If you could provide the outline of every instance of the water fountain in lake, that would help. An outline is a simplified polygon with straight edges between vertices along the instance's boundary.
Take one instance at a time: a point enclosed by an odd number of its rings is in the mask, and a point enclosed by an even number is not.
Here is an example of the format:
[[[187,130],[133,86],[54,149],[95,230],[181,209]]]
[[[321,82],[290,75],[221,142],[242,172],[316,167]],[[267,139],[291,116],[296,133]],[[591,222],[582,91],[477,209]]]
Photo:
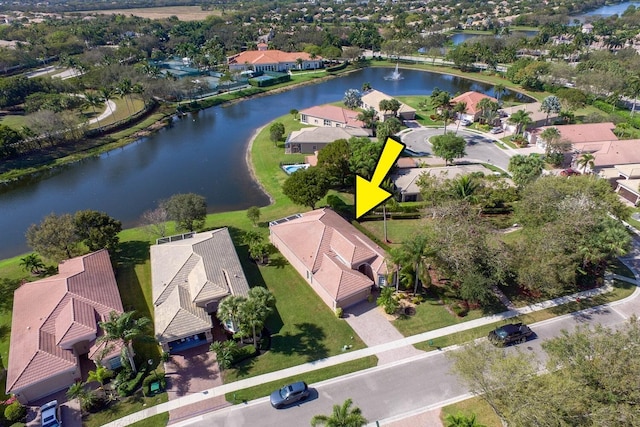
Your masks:
[[[397,63],[394,71],[389,75],[384,77],[385,80],[399,80],[403,79],[400,72],[398,70],[398,63]]]

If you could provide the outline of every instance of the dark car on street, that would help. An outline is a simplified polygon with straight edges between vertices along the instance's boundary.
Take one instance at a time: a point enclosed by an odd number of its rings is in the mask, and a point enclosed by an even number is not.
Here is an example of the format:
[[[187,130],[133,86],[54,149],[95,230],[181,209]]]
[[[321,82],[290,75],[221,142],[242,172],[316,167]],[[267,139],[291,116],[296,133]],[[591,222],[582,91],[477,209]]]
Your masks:
[[[274,408],[279,409],[296,402],[304,400],[309,396],[309,390],[307,385],[304,381],[300,381],[285,386],[271,393],[270,398],[270,403]]]
[[[522,323],[516,323],[512,324],[508,324],[497,328],[489,333],[488,337],[489,341],[496,345],[504,346],[513,343],[524,343],[533,333],[531,329],[526,325]]]

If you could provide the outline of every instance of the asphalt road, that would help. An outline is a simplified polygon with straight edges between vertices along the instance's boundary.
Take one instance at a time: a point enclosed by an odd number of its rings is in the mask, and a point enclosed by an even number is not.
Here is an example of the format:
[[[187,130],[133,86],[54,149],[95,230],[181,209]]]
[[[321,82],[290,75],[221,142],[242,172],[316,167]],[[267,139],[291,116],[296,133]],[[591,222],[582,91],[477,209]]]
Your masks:
[[[297,426],[307,426],[315,414],[331,414],[333,404],[340,404],[349,397],[373,426],[377,420],[383,425],[383,420],[438,407],[453,401],[463,400],[469,396],[468,391],[450,371],[452,362],[446,357],[447,351],[434,351],[429,353],[393,364],[373,368],[343,377],[312,385],[312,395],[308,400],[285,409],[276,410],[271,407],[267,397],[196,417],[178,424],[182,426],[270,426],[274,425]],[[600,309],[592,309],[540,322],[531,326],[536,336],[524,344],[509,347],[509,351],[533,352],[541,363],[543,362],[542,341],[559,335],[561,330],[572,330],[578,325],[599,323],[611,327],[622,324],[637,308],[638,303],[625,303]]]
[[[506,171],[508,167],[510,156],[504,149],[499,148],[489,136],[484,135],[469,131],[462,127],[457,131],[457,135],[461,136],[467,141],[466,154],[463,158],[454,160],[457,164],[468,162],[477,162],[490,163]],[[427,141],[433,136],[444,134],[442,128],[420,128],[407,133],[402,136],[402,141],[408,146],[406,147],[414,152],[429,156],[433,156],[431,144]],[[447,131],[456,132],[456,124],[447,127]]]

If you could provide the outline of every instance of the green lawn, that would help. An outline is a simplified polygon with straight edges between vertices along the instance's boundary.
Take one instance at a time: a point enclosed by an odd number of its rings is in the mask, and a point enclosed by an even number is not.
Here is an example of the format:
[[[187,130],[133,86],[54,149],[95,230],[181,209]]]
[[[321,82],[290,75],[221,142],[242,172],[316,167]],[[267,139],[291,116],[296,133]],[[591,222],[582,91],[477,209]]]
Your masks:
[[[391,248],[399,246],[415,234],[416,230],[420,229],[424,223],[424,219],[390,219],[386,221],[388,244]],[[359,224],[376,237],[380,241],[384,241],[384,221],[363,221]]]
[[[502,324],[521,321],[527,324],[531,324],[573,312],[619,300],[627,297],[632,294],[636,286],[632,284],[614,279],[613,284],[613,290],[608,293],[591,298],[578,301],[516,317],[505,321],[501,321],[457,333],[433,339],[432,342],[424,342],[413,345],[420,350],[429,351],[439,348],[462,344],[485,336],[492,330]]]
[[[1,116],[0,120],[0,124],[7,126],[13,129],[18,130],[22,129],[26,124],[25,115],[4,115],[6,116]]]
[[[267,327],[271,333],[271,347],[269,351],[257,358],[246,361],[236,368],[223,372],[225,383],[248,377],[270,372],[340,354],[344,345],[352,345],[351,351],[364,348],[364,344],[345,321],[337,318],[330,308],[323,302],[297,272],[280,254],[272,256],[268,266],[243,265],[247,278],[252,285],[266,285],[276,297],[276,312],[267,320]],[[242,254],[246,249],[241,248],[240,255],[241,259],[247,259]]]
[[[169,412],[163,412],[165,413],[158,414],[137,422],[130,425],[136,427],[163,427],[167,425],[169,420]]]
[[[118,403],[112,404],[109,408],[99,412],[90,414],[83,417],[83,427],[99,427],[122,417],[139,411],[147,407],[154,406],[168,401],[168,397],[167,393],[162,393],[152,397],[147,398],[138,393],[138,394],[130,397],[121,399]],[[151,418],[140,422],[144,423],[135,425],[154,426],[164,426],[168,420],[168,413],[162,414],[163,416],[152,417],[153,422],[149,424],[145,424],[146,421],[150,422]],[[164,418],[164,424],[160,423]]]
[[[296,381],[304,381],[308,384],[311,384],[373,367],[377,365],[377,356],[369,356],[363,358],[333,366],[306,373],[293,377],[283,378],[277,381],[266,383],[260,385],[230,393],[225,395],[227,401],[236,404],[266,396],[268,396],[272,391],[277,389],[288,383]]]
[[[443,407],[441,414],[441,420],[444,422],[448,414],[458,415],[462,414],[466,416],[476,415],[476,421],[480,424],[486,427],[502,427],[500,419],[486,402],[479,397],[475,397],[450,405]]]

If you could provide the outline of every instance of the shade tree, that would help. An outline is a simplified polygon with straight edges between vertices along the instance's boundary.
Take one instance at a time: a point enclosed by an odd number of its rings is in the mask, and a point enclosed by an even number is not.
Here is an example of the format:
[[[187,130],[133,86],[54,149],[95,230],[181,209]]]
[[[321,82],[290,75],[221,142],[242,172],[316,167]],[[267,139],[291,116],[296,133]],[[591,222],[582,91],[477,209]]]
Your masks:
[[[54,213],[50,213],[38,224],[33,224],[27,229],[26,236],[27,244],[36,252],[50,261],[57,262],[67,259],[80,254],[78,246],[81,240],[77,233],[73,216],[69,214],[58,215]]]
[[[162,207],[166,210],[168,219],[176,222],[177,229],[192,231],[203,226],[206,217],[207,209],[206,199],[202,196],[194,193],[186,193],[172,195],[168,200],[161,203]]]
[[[466,142],[463,137],[456,136],[452,131],[443,135],[438,135],[431,138],[430,141],[435,155],[444,159],[447,166],[452,163],[454,159],[463,157],[465,154]]]
[[[118,233],[122,230],[122,223],[103,212],[92,210],[84,210],[74,213],[74,221],[77,235],[90,251],[95,251],[105,248],[111,251],[115,250],[119,241]]]
[[[283,192],[290,200],[296,204],[306,206],[313,209],[320,200],[325,197],[330,187],[330,181],[327,174],[322,168],[316,167],[309,167],[311,168],[299,170],[290,175],[284,183],[282,188]]]
[[[513,181],[519,186],[523,186],[533,181],[540,176],[544,168],[544,160],[540,155],[533,153],[526,156],[518,154],[510,158],[509,162],[508,169],[512,176]]]
[[[317,166],[325,171],[332,186],[341,187],[347,185],[354,180],[350,175],[349,161],[350,157],[350,148],[347,139],[338,139],[321,148],[318,154],[318,159]]]

